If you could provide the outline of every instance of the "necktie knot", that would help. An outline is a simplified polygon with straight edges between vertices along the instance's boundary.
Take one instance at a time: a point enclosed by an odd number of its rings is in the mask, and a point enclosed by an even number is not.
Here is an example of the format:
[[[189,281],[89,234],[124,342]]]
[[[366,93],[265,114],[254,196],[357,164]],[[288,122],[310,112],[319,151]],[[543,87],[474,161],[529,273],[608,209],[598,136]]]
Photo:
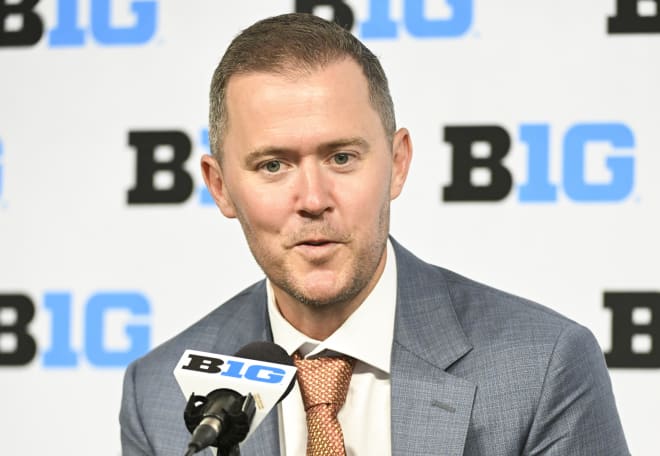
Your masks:
[[[320,404],[331,404],[336,406],[337,410],[342,406],[346,398],[355,360],[348,357],[323,357],[311,359],[302,359],[296,354],[293,359],[298,370],[297,375],[300,388],[302,393],[305,410]]]

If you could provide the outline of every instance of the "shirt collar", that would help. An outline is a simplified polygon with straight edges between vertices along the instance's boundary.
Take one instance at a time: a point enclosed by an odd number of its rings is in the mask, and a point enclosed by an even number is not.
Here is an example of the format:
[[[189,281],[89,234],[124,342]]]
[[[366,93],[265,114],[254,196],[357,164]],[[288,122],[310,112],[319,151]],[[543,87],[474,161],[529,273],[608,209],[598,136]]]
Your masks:
[[[335,332],[323,341],[315,340],[303,334],[294,327],[282,316],[277,307],[270,280],[267,280],[268,311],[274,342],[281,346],[291,355],[298,350],[306,357],[313,356],[324,351],[336,352],[350,356],[389,374],[395,315],[397,283],[397,274],[396,261],[393,249],[388,238],[386,249],[386,258],[384,270],[375,287],[363,302]]]

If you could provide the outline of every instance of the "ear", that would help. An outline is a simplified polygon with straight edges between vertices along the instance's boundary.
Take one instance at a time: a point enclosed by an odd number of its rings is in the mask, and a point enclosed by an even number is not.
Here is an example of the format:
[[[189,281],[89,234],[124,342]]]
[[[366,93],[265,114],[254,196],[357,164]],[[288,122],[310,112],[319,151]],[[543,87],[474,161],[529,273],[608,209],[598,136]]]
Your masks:
[[[229,218],[236,218],[236,210],[229,194],[228,194],[221,168],[217,159],[211,155],[204,155],[201,160],[201,165],[203,178],[208,189],[216,204],[219,208],[223,215]]]
[[[408,130],[402,127],[394,134],[392,142],[392,156],[393,162],[390,189],[390,199],[392,200],[399,196],[406,180],[412,156],[412,142]]]

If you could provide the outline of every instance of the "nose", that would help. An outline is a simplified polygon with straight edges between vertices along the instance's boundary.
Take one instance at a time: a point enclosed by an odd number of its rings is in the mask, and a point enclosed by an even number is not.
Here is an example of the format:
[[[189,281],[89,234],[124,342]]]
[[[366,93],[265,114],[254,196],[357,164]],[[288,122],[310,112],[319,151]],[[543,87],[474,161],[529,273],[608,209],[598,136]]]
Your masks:
[[[315,218],[321,216],[332,207],[331,190],[332,183],[331,177],[324,173],[322,164],[315,162],[308,162],[300,164],[299,175],[297,176],[296,207],[297,212],[302,216]]]

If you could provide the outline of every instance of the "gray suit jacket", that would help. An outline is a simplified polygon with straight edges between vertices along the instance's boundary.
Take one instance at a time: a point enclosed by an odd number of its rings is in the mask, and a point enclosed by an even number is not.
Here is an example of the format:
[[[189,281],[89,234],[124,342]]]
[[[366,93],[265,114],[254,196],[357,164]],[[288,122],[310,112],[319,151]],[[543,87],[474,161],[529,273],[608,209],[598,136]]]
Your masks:
[[[391,419],[392,451],[393,455],[561,455],[604,456],[629,454],[619,420],[603,355],[595,339],[587,329],[542,306],[482,285],[441,268],[424,263],[392,240],[396,254],[398,275],[397,309],[392,352],[391,392]],[[152,455],[184,455],[189,436],[181,416],[186,401],[171,373],[183,352],[187,348],[230,355],[246,344],[256,340],[272,340],[266,308],[266,288],[263,280],[245,290],[180,334],[130,365],[126,371],[120,418],[123,456]],[[273,456],[279,453],[277,414],[273,411],[241,448],[241,455]]]

